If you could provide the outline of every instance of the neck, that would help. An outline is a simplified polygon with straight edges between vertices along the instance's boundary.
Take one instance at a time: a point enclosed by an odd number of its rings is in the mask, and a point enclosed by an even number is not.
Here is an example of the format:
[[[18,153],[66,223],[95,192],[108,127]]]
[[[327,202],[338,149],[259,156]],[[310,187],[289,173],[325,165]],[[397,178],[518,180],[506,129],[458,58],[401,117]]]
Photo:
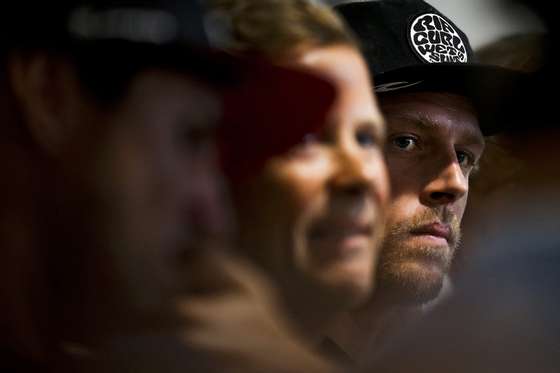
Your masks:
[[[398,334],[409,323],[417,319],[422,313],[422,305],[401,305],[389,302],[382,296],[377,296],[362,307],[351,312],[345,313],[334,322],[329,329],[328,335],[334,341],[357,363],[361,364],[365,358],[370,359],[380,353],[390,342],[392,337]]]
[[[283,285],[283,296],[288,314],[303,337],[313,346],[317,346],[324,337],[328,326],[344,312],[344,307],[332,301],[337,298],[332,293],[311,284],[303,285],[304,281],[295,281],[295,283]]]

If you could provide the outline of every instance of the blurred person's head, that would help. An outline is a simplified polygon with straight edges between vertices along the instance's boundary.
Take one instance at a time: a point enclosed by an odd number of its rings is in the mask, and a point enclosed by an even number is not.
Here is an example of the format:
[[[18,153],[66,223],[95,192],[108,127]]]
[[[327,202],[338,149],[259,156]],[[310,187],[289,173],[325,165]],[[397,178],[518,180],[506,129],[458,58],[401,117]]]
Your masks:
[[[201,12],[194,0],[173,4],[161,1],[126,3],[77,1],[43,5],[31,15],[21,6],[13,6],[3,26],[15,33],[13,39],[2,40],[1,111],[3,124],[2,149],[2,173],[11,180],[0,189],[7,208],[0,216],[0,241],[3,247],[1,296],[3,341],[11,347],[40,355],[46,349],[59,350],[61,341],[73,343],[148,326],[168,308],[174,308],[177,295],[185,292],[184,267],[190,255],[219,246],[229,231],[229,208],[222,190],[213,137],[222,112],[221,90],[241,77],[241,67],[226,57],[209,52]],[[330,90],[323,82],[313,88]]]
[[[266,160],[261,170],[250,178],[232,185],[240,226],[240,247],[278,280],[292,305],[316,309],[319,304],[328,315],[328,308],[343,309],[360,303],[371,293],[377,260],[379,239],[383,228],[384,207],[388,194],[387,176],[382,154],[385,133],[384,122],[370,86],[370,76],[354,40],[343,24],[330,9],[313,2],[300,0],[256,0],[217,1],[217,9],[230,17],[232,41],[230,49],[242,53],[261,56],[278,63],[302,68],[331,81],[338,91],[338,97],[322,129],[309,135],[286,153]],[[282,124],[287,128],[295,125],[294,120]]]
[[[476,168],[485,146],[484,137],[496,130],[487,119],[503,85],[508,83],[514,75],[511,71],[494,67],[477,65],[467,37],[450,19],[424,1],[400,1],[385,0],[353,2],[335,7],[359,38],[371,72],[375,77],[375,88],[387,125],[388,142],[385,151],[391,181],[392,199],[388,207],[387,226],[378,272],[379,295],[384,294],[392,302],[403,304],[422,304],[439,296],[460,239],[460,225],[466,206],[470,177]]]
[[[165,47],[159,48],[148,40],[132,41],[117,28],[88,29],[92,22],[102,23],[117,15],[132,23],[161,16],[158,3],[141,11],[135,6],[93,9],[78,2],[44,11],[54,19],[45,23],[44,35],[19,35],[21,42],[6,46],[3,57],[3,118],[12,135],[4,139],[5,149],[13,148],[22,179],[13,174],[14,190],[4,189],[2,199],[17,198],[17,183],[32,183],[27,188],[37,202],[36,235],[25,239],[38,241],[29,254],[37,268],[27,269],[43,274],[41,286],[48,297],[25,327],[36,328],[45,336],[81,341],[82,334],[103,334],[109,328],[133,325],[165,305],[180,286],[180,259],[188,250],[207,245],[226,231],[226,206],[221,193],[212,134],[220,118],[221,104],[215,88],[196,61],[182,69],[172,63],[171,56],[149,59],[150,52],[170,53]],[[68,19],[74,22],[66,41],[53,33],[65,25],[54,22],[64,12],[70,12]],[[38,302],[40,290],[22,282],[22,302]],[[27,262],[17,263],[2,261],[10,266],[30,266]],[[16,242],[5,250],[19,250]],[[8,224],[11,216],[2,216]]]

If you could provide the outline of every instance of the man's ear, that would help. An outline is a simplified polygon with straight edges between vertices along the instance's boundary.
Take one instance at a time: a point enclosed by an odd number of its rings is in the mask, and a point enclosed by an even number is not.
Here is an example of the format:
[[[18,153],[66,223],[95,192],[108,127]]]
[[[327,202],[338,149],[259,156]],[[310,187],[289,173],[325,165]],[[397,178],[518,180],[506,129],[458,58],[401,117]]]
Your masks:
[[[84,98],[74,66],[64,59],[51,56],[45,53],[38,53],[30,55],[19,54],[12,57],[8,64],[11,84],[23,114],[24,121],[37,144],[45,151],[52,156],[62,153],[71,140],[73,135],[80,125],[80,117],[81,109],[85,103]]]

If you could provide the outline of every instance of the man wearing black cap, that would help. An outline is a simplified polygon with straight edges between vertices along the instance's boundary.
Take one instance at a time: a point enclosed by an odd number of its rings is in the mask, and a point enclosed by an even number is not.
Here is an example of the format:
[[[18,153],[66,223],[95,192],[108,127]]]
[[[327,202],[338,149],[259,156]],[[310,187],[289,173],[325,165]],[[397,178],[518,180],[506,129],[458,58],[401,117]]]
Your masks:
[[[78,1],[36,2],[31,10],[21,4],[8,6],[2,13],[0,67],[1,162],[0,259],[0,371],[113,371],[124,372],[225,371],[224,361],[241,364],[239,371],[291,371],[292,363],[305,371],[315,371],[326,366],[302,348],[276,315],[271,294],[258,275],[228,259],[194,259],[221,246],[229,230],[227,204],[221,191],[213,135],[223,107],[232,123],[256,123],[238,97],[230,109],[219,93],[234,86],[249,97],[258,98],[272,111],[276,93],[301,88],[319,99],[304,112],[310,121],[300,125],[301,133],[283,134],[284,142],[297,141],[315,121],[322,122],[333,95],[330,85],[302,73],[245,64],[209,50],[202,13],[194,1]],[[212,351],[225,359],[197,360],[203,351]],[[274,93],[252,85],[259,82],[274,83]],[[244,344],[236,339],[241,327],[244,333]],[[201,353],[187,352],[186,342]],[[195,292],[200,298],[187,297]]]
[[[490,119],[492,105],[497,105],[496,96],[513,77],[513,73],[501,68],[477,65],[473,60],[473,53],[466,35],[447,17],[422,0],[351,1],[336,7],[360,39],[364,53],[375,80],[375,88],[387,121],[388,141],[385,152],[391,179],[392,201],[389,205],[387,227],[378,270],[378,290],[369,305],[353,315],[354,322],[361,326],[353,332],[333,333],[348,336],[337,339],[356,355],[380,346],[379,342],[394,331],[410,315],[417,315],[424,305],[438,297],[447,281],[448,272],[460,238],[460,224],[466,205],[470,177],[476,168],[485,146],[484,136],[492,134],[496,130]]]
[[[381,358],[368,365],[368,372],[374,371],[400,373],[413,372],[474,372],[521,373],[533,371],[556,373],[560,364],[558,346],[560,342],[560,302],[557,294],[560,283],[560,220],[560,197],[558,193],[560,186],[560,148],[551,144],[560,134],[556,97],[548,90],[560,83],[558,68],[558,24],[552,2],[539,0],[524,1],[503,1],[507,7],[523,3],[535,10],[546,25],[547,32],[542,40],[543,64],[517,87],[508,106],[503,108],[501,119],[507,126],[499,138],[508,153],[515,157],[517,169],[507,188],[502,188],[480,206],[473,217],[479,224],[476,236],[469,247],[469,256],[454,280],[454,296],[432,312],[413,328],[406,330]]]

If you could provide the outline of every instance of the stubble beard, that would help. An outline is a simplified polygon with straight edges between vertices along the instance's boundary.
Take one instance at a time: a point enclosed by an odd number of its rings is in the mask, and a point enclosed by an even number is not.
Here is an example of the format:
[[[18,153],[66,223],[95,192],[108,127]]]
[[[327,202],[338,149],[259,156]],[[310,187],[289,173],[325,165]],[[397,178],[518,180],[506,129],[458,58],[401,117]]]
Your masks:
[[[389,301],[401,305],[421,305],[435,299],[440,293],[443,286],[445,277],[449,272],[455,252],[459,245],[461,236],[459,219],[455,215],[450,213],[446,210],[442,211],[427,210],[426,212],[415,216],[411,219],[388,226],[382,247],[377,274],[378,293],[383,296]],[[436,246],[420,245],[410,241],[412,231],[435,220],[450,226],[451,230],[451,238],[446,246]]]

